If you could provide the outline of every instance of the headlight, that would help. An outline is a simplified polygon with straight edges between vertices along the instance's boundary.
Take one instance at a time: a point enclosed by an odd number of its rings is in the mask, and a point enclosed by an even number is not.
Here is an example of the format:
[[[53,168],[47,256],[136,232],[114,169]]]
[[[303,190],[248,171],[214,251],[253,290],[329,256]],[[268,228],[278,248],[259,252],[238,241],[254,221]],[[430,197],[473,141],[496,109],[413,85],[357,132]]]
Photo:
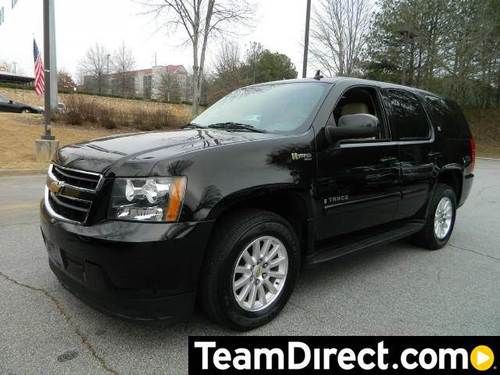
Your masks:
[[[123,220],[176,222],[179,217],[183,203],[186,186],[186,177],[160,178],[152,177],[150,178],[119,178],[115,179],[112,191],[110,214],[111,218],[116,219]]]

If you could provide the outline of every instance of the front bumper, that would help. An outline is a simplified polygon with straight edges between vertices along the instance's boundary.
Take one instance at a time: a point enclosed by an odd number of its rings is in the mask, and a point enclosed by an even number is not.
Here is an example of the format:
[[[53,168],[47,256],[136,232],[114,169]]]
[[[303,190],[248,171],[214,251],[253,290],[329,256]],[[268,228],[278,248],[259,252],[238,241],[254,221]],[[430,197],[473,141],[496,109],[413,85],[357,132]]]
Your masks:
[[[145,320],[158,319],[180,320],[189,316],[193,309],[200,270],[209,236],[214,222],[178,223],[146,223],[115,221],[110,221],[90,226],[83,226],[62,221],[50,216],[43,201],[41,207],[41,229],[48,253],[50,267],[64,286],[91,306],[110,314],[126,318]]]

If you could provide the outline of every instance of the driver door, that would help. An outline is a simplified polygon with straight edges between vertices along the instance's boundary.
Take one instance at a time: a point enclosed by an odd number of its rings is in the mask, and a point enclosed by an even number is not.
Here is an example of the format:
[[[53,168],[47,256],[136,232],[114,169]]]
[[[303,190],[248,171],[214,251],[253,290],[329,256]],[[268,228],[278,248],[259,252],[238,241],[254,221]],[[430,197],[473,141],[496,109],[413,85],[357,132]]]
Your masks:
[[[394,220],[400,199],[398,147],[391,139],[377,86],[356,86],[345,90],[332,111],[331,117],[338,125],[340,117],[347,114],[366,113],[376,116],[379,121],[379,136],[368,139],[343,140],[335,144],[325,142],[317,147],[318,166],[316,180],[315,198],[318,210],[317,221],[317,240],[322,240],[386,223]]]

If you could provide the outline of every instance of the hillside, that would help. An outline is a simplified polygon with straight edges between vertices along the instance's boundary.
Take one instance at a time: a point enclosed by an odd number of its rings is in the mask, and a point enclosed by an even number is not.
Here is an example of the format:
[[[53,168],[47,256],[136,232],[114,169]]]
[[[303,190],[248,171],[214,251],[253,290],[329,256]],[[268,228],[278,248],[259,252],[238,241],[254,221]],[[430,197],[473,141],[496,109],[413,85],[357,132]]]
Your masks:
[[[110,107],[122,110],[131,111],[139,109],[147,111],[156,111],[160,109],[166,109],[170,110],[175,114],[184,119],[189,119],[191,115],[191,106],[183,104],[172,104],[156,102],[144,100],[125,99],[119,98],[88,95],[81,95],[81,96]],[[0,86],[0,95],[4,96],[12,100],[32,105],[33,106],[43,106],[43,97],[38,97],[33,90],[28,90],[8,88]],[[69,96],[75,96],[75,94],[59,94],[59,100],[64,103],[67,101]],[[76,94],[76,96],[80,96],[80,94]]]
[[[469,123],[477,145],[478,155],[485,157],[493,157],[500,158],[500,108],[483,109],[469,108],[464,110],[465,115]]]

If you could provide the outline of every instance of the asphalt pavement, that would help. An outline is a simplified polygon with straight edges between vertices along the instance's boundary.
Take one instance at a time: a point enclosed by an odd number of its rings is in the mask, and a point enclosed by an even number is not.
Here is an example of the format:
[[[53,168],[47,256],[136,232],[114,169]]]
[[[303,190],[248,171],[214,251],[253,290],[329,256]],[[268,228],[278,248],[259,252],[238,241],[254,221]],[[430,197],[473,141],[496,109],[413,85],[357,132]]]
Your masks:
[[[433,252],[421,249],[404,241],[367,250],[303,272],[294,294],[282,313],[272,323],[246,334],[258,335],[500,335],[500,161],[481,160],[477,162],[475,183],[470,198],[459,211],[453,236],[445,249]],[[0,374],[155,373],[178,374],[187,373],[187,339],[189,335],[216,335],[235,334],[209,322],[201,313],[196,313],[189,322],[172,326],[159,322],[142,323],[125,321],[104,315],[85,305],[62,287],[48,268],[47,259],[38,224],[38,207],[46,177],[38,176],[0,177]]]

